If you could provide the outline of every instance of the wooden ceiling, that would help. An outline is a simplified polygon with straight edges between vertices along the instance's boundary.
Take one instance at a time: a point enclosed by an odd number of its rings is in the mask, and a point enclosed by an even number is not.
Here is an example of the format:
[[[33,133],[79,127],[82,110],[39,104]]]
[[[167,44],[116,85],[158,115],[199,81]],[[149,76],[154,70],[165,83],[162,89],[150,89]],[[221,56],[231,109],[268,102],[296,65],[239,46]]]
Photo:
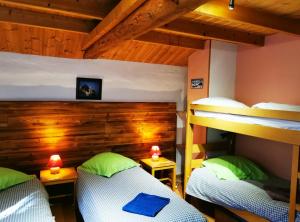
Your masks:
[[[300,35],[300,0],[235,0],[235,10],[228,10],[228,0],[0,0],[0,51],[5,51],[29,54],[71,58],[87,58],[92,59],[101,58],[152,63],[185,66],[190,55],[204,46],[204,39],[214,39],[241,44],[251,44],[260,47],[264,45],[265,36],[281,32]]]

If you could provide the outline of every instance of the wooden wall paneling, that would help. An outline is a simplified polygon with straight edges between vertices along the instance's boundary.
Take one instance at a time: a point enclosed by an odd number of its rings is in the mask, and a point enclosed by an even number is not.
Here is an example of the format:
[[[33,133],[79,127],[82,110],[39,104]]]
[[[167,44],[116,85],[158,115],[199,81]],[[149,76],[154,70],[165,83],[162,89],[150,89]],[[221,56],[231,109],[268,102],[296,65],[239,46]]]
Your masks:
[[[92,156],[100,152],[107,151],[112,151],[120,153],[130,157],[136,160],[150,156],[149,152],[152,145],[160,145],[163,155],[171,159],[175,160],[176,134],[176,103],[118,103],[74,102],[0,102],[0,160],[1,166],[22,170],[29,173],[36,172],[47,167],[48,157],[54,153],[59,153],[63,159],[64,166],[77,166]]]

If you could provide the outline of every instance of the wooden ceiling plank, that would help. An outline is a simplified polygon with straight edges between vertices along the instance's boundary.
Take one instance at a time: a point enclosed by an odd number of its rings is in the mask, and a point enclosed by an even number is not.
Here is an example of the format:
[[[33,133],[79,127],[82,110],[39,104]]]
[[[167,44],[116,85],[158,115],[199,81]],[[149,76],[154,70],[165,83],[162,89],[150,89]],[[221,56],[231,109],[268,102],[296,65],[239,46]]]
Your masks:
[[[83,46],[83,50],[85,50],[89,47],[95,42],[112,29],[127,17],[135,10],[142,5],[145,1],[146,0],[122,0],[101,22],[96,26],[86,38],[84,41]]]
[[[264,36],[237,30],[223,28],[223,27],[214,26],[198,22],[194,22],[183,20],[178,19],[168,24],[156,29],[156,31],[171,33],[179,35],[194,37],[202,37],[206,39],[213,39],[231,42],[236,43],[242,43],[255,45],[262,46],[264,45]]]
[[[124,20],[108,33],[101,38],[96,42],[87,50],[85,54],[85,58],[97,58],[102,53],[116,46],[123,41],[137,38],[137,37],[146,33],[155,28],[159,27],[196,8],[200,5],[205,3],[208,0],[148,0],[137,10],[136,10]]]
[[[28,11],[19,9],[14,9],[2,6],[0,6],[0,22],[5,22],[17,24],[22,24],[37,27],[49,28],[49,29],[69,31],[79,33],[86,33],[93,29],[96,25],[94,21],[89,21],[66,17],[58,15],[53,15],[35,12]]]
[[[194,38],[177,35],[174,35],[166,33],[155,31],[151,31],[137,38],[136,39],[136,40],[149,42],[163,44],[187,48],[198,49],[204,49],[204,45],[205,41],[198,38]]]
[[[268,28],[279,31],[300,35],[300,19],[293,19],[283,16],[267,13],[269,12],[260,11],[242,6],[236,4],[234,10],[228,10],[228,2],[220,0],[211,0],[206,3],[198,7],[194,12],[213,17],[221,18],[221,19],[240,22],[259,26]]]
[[[104,18],[118,2],[120,0],[86,0],[82,1],[66,0],[10,0],[0,0],[0,5],[14,8],[28,10],[45,13],[63,15],[63,16],[79,18],[84,19],[93,19],[100,20]]]
[[[83,34],[85,38],[89,32],[95,24],[94,22],[72,18],[67,18],[63,16],[55,16],[47,14],[27,11],[26,10],[14,9],[9,8],[0,6],[0,22],[6,22],[14,24],[18,24],[28,26],[38,27],[45,28],[52,30],[60,30],[69,32],[73,32]],[[186,37],[153,31],[142,35],[138,40],[146,42],[152,42],[166,45],[170,45],[188,48],[201,49],[203,48],[204,44],[202,40],[194,38]]]

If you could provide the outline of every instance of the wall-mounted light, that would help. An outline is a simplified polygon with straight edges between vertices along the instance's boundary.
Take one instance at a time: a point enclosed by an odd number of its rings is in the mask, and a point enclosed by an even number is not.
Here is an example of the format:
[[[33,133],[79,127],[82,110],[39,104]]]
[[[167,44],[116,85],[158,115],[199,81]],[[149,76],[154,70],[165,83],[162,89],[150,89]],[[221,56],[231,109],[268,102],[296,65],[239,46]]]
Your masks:
[[[234,0],[230,0],[229,3],[229,10],[234,10]]]

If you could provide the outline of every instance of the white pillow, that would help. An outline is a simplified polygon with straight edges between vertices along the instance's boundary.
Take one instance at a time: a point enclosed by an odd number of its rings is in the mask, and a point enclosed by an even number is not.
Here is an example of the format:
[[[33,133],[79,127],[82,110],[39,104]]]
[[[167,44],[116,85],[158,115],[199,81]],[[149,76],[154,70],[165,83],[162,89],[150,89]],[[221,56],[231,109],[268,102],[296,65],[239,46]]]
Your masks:
[[[240,102],[236,101],[235,100],[223,97],[212,97],[208,98],[205,98],[193,101],[192,104],[206,105],[219,106],[231,107],[238,108],[249,108],[248,106]]]
[[[296,112],[300,112],[300,106],[295,105],[283,104],[278,103],[274,103],[268,102],[270,103],[259,103],[252,106],[252,108],[268,109],[275,110],[292,111]]]

